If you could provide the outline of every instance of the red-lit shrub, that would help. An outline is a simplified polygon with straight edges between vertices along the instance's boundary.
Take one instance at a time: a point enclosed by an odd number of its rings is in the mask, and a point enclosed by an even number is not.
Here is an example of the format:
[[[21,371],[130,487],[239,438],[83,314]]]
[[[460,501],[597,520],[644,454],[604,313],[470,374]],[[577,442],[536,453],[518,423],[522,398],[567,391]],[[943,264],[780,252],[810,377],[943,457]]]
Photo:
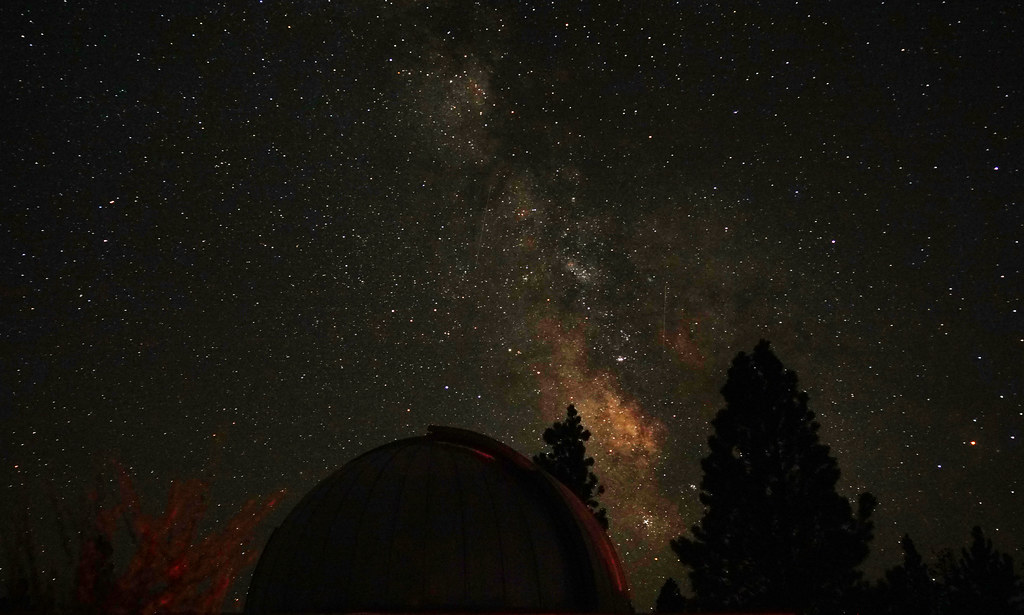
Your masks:
[[[255,561],[259,553],[253,542],[255,530],[279,500],[282,492],[264,500],[251,499],[228,521],[203,537],[199,537],[199,525],[206,511],[210,485],[197,479],[172,482],[163,514],[152,516],[141,511],[138,497],[128,473],[119,468],[119,493],[113,505],[100,506],[83,533],[77,566],[73,601],[86,612],[135,614],[172,612],[221,613],[227,591],[241,570]],[[114,545],[126,542],[116,534],[126,528],[134,548],[126,564],[118,564]]]

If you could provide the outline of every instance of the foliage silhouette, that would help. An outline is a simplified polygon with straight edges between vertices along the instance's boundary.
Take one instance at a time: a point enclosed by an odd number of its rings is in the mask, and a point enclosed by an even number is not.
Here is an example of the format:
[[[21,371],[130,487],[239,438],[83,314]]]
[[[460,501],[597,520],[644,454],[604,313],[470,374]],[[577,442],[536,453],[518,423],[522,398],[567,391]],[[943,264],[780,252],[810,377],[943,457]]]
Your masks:
[[[902,564],[886,571],[885,576],[876,586],[862,612],[881,615],[972,615],[976,613],[1009,614],[1024,614],[1024,587],[1020,578],[1015,572],[1013,558],[994,549],[991,541],[985,538],[981,528],[976,526],[972,531],[972,544],[960,551],[960,557],[951,549],[943,549],[935,566],[930,566],[925,562],[908,535],[900,542],[905,552]]]
[[[937,599],[938,589],[931,572],[908,534],[899,542],[904,552],[902,565],[886,571],[883,583],[886,611],[895,615],[899,613],[910,615],[926,615],[935,612],[938,607]]]
[[[706,610],[770,610],[809,613],[832,612],[850,598],[861,576],[856,567],[866,558],[874,526],[869,518],[877,501],[868,492],[860,495],[856,516],[849,502],[834,490],[841,471],[829,448],[819,442],[818,425],[807,405],[807,394],[798,390],[796,374],[785,368],[763,339],[749,356],[741,351],[733,362],[721,392],[726,402],[712,423],[715,432],[709,438],[710,454],[702,460],[703,475],[700,498],[706,509],[700,522],[692,527],[692,536],[675,539],[670,544],[688,571],[697,607]]]
[[[607,510],[601,506],[595,497],[604,493],[604,487],[598,483],[598,479],[592,470],[594,459],[586,456],[586,443],[592,434],[582,426],[580,416],[573,405],[568,405],[565,422],[556,421],[543,432],[543,439],[552,449],[533,456],[534,461],[541,467],[562,482],[588,506],[604,529],[608,528]]]
[[[673,578],[669,577],[665,582],[659,592],[655,605],[655,612],[662,613],[677,613],[686,612],[688,605],[686,600],[682,595],[678,585]]]
[[[20,503],[24,505],[12,518],[3,520],[0,524],[0,543],[3,559],[0,565],[0,572],[4,573],[4,582],[0,599],[0,612],[53,611],[56,607],[58,593],[53,578],[54,574],[49,562],[43,562],[39,556],[46,548],[36,544],[36,537],[29,519],[29,512],[26,501]]]
[[[980,613],[993,614],[1024,614],[1024,586],[1021,579],[1015,572],[1013,559],[1010,555],[997,551],[978,525],[972,529],[972,541],[969,547],[961,549],[960,559],[955,558],[952,551],[947,550],[940,555],[938,567],[942,575],[943,612],[952,615]]]

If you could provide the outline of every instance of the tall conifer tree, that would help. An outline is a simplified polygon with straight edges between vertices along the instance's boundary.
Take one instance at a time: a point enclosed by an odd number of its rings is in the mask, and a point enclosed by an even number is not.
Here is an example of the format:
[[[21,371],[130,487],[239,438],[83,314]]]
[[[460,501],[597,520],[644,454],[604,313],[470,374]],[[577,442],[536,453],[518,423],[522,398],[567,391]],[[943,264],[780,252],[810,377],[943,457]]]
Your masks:
[[[938,567],[942,574],[944,601],[944,612],[956,615],[971,613],[1018,615],[1024,612],[1024,583],[1016,573],[1013,558],[1009,555],[995,549],[991,540],[985,536],[979,525],[972,528],[972,542],[969,548],[963,548],[959,559],[954,559],[952,550],[941,553]]]
[[[599,485],[597,477],[592,470],[594,459],[586,456],[586,443],[592,434],[582,426],[581,418],[573,405],[568,405],[565,422],[556,421],[543,432],[543,439],[552,449],[534,456],[534,461],[544,469],[557,478],[579,497],[591,510],[603,528],[608,529],[607,513],[595,498],[604,492],[604,487]]]
[[[702,460],[703,475],[700,498],[706,509],[700,522],[692,527],[692,537],[680,537],[670,543],[684,565],[690,569],[689,576],[698,607],[707,610],[769,610],[807,613],[842,612],[841,604],[859,580],[858,565],[866,558],[872,533],[870,518],[876,500],[868,493],[861,494],[856,516],[849,502],[834,490],[841,472],[828,447],[819,442],[818,425],[807,405],[807,394],[798,390],[796,373],[786,369],[771,350],[768,341],[761,341],[750,356],[742,352],[735,358],[722,391],[726,404],[713,421],[714,434],[709,438],[710,454]]]
[[[876,590],[879,613],[897,615],[928,615],[938,612],[938,587],[933,578],[933,573],[923,559],[909,535],[905,534],[900,543],[904,553],[902,564],[886,571],[883,579]]]

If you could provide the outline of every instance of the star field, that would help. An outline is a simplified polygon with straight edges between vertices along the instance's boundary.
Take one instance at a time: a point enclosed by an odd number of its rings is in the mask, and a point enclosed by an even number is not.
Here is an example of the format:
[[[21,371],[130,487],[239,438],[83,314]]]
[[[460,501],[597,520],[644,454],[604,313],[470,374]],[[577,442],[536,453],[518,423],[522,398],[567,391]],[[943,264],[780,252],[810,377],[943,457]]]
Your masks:
[[[637,608],[650,607],[664,576],[685,576],[666,544],[700,518],[700,463],[730,359],[765,337],[798,375],[841,468],[844,495],[870,490],[879,500],[868,577],[899,561],[899,538],[908,531],[924,554],[966,543],[971,525],[980,524],[999,548],[1023,558],[1024,288],[1021,24],[1013,3],[650,3],[622,9],[568,2],[179,3],[165,8],[4,3],[4,211],[0,225],[0,482],[18,504],[45,509],[47,489],[68,498],[87,489],[106,459],[117,458],[156,503],[173,477],[207,476],[213,480],[212,516],[226,519],[248,497],[287,488],[291,495],[261,536],[313,485],[362,451],[440,424],[479,430],[531,455],[541,449],[541,431],[574,402],[588,428],[614,539],[628,568]]]

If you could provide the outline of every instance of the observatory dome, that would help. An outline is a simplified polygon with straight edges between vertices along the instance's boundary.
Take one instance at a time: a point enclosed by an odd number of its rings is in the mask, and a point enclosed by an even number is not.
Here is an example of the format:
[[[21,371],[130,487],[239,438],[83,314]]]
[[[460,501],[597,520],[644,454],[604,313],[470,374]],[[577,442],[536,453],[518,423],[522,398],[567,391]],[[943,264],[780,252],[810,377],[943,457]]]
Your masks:
[[[612,544],[587,507],[564,486],[519,453],[490,438],[466,430],[432,427],[426,436],[400,440],[365,453],[324,480],[302,499],[268,541],[252,578],[246,604],[246,612],[552,612],[631,613],[625,577]]]

